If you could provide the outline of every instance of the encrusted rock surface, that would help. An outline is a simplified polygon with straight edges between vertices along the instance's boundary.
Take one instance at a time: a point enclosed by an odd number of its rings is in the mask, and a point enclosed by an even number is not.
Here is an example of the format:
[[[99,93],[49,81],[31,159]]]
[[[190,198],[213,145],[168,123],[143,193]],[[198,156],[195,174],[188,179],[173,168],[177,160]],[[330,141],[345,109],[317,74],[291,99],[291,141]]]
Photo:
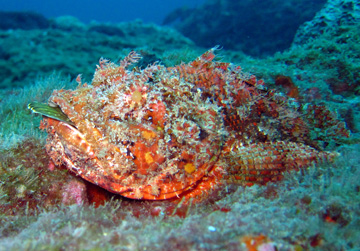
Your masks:
[[[307,43],[309,40],[317,38],[324,33],[329,33],[334,35],[338,35],[338,33],[341,33],[343,28],[349,25],[359,24],[360,20],[360,2],[356,0],[329,0],[324,6],[315,16],[311,21],[306,22],[300,27],[296,33],[293,43],[298,45]]]

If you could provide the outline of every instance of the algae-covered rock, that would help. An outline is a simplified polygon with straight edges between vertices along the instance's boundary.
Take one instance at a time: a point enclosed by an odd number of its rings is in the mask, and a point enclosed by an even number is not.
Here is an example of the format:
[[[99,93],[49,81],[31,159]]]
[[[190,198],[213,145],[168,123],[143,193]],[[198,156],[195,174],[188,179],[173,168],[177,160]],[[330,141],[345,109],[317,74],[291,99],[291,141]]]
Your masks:
[[[319,10],[325,2],[325,0],[311,1],[302,1],[292,0],[288,1],[268,0],[259,1],[247,0],[243,1],[223,0],[212,0],[207,2],[195,9],[188,9],[184,8],[176,10],[168,15],[164,20],[164,24],[175,23],[175,27],[187,37],[191,38],[196,44],[205,47],[211,47],[217,44],[222,45],[225,49],[236,50],[240,50],[249,55],[256,56],[266,56],[286,49],[290,46],[297,29],[304,22],[312,19],[318,9]]]
[[[49,20],[42,15],[34,12],[14,12],[0,11],[0,30],[17,29],[22,29],[26,30],[35,29],[45,29],[49,27]]]

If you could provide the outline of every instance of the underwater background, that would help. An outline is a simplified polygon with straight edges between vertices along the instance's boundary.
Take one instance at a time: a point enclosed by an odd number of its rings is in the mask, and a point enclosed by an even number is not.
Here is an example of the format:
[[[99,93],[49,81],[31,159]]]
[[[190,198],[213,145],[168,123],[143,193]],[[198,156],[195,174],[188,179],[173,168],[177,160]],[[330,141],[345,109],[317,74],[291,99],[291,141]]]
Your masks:
[[[0,9],[6,11],[34,11],[45,16],[47,18],[70,15],[76,17],[82,22],[87,23],[93,21],[118,23],[116,22],[132,21],[136,19],[140,19],[146,22],[161,24],[163,20],[169,12],[179,8],[194,8],[205,2],[203,0],[179,0],[167,1],[155,0],[151,1],[141,0],[136,1],[116,0],[109,0],[105,2],[92,0],[88,1],[84,0],[73,1],[67,0],[62,1],[54,0],[46,1],[36,0],[29,2],[25,2],[20,0],[10,1],[0,0]]]
[[[356,0],[290,0],[286,1],[272,0],[255,1],[246,0],[160,1],[108,1],[104,2],[94,1],[27,1],[0,1],[0,250],[249,250],[360,250],[360,194],[359,177],[360,147],[359,142],[360,116],[360,3]],[[190,62],[218,44],[221,48],[216,53],[221,61],[241,66],[242,70],[264,80],[265,84],[302,104],[308,103],[326,106],[334,117],[343,122],[351,133],[348,139],[329,131],[313,136],[319,139],[331,134],[334,140],[323,143],[322,150],[338,152],[339,156],[333,162],[286,173],[282,181],[249,187],[229,185],[226,189],[212,193],[206,201],[188,206],[169,202],[131,200],[100,189],[63,168],[54,167],[46,153],[46,133],[39,130],[41,117],[33,114],[26,108],[30,102],[47,102],[53,90],[77,88],[77,75],[82,74],[82,81],[90,83],[101,57],[117,62],[134,50],[143,55],[138,67],[144,67],[157,61],[168,67]]]

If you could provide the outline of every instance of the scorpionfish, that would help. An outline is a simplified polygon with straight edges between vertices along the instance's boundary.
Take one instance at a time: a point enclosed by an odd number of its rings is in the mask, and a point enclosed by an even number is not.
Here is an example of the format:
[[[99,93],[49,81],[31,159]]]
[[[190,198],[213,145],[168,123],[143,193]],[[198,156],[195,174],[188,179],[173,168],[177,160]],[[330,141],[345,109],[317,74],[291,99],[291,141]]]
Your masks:
[[[243,72],[239,66],[215,60],[215,47],[189,63],[168,67],[155,63],[143,69],[133,66],[142,58],[138,53],[132,52],[117,64],[104,59],[100,59],[91,84],[82,83],[78,77],[79,86],[73,90],[54,90],[47,105],[29,104],[29,108],[45,116],[40,127],[48,132],[46,151],[55,165],[64,165],[77,175],[109,191],[132,199],[161,200],[184,197],[189,198],[203,198],[213,189],[230,183],[248,186],[281,180],[285,171],[308,167],[316,163],[332,161],[338,153],[322,151],[321,141],[334,140],[336,136],[349,137],[349,132],[339,120],[323,106],[304,104],[279,92],[267,88],[262,80],[257,80],[255,76]],[[314,139],[310,137],[314,129],[334,132],[328,138]]]

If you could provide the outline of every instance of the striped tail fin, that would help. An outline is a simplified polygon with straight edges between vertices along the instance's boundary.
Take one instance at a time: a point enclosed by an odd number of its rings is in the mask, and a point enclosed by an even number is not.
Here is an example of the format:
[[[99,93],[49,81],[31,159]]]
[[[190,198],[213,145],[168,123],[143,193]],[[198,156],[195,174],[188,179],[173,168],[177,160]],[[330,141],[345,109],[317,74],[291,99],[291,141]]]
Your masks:
[[[243,185],[264,184],[270,181],[277,181],[283,179],[283,172],[290,170],[298,170],[301,168],[305,168],[317,163],[330,162],[339,154],[335,152],[321,152],[309,146],[299,143],[278,141],[280,142],[274,142],[258,143],[245,146],[233,145],[232,150],[224,154],[224,157],[229,164],[226,174],[223,177],[227,183],[233,183]]]

